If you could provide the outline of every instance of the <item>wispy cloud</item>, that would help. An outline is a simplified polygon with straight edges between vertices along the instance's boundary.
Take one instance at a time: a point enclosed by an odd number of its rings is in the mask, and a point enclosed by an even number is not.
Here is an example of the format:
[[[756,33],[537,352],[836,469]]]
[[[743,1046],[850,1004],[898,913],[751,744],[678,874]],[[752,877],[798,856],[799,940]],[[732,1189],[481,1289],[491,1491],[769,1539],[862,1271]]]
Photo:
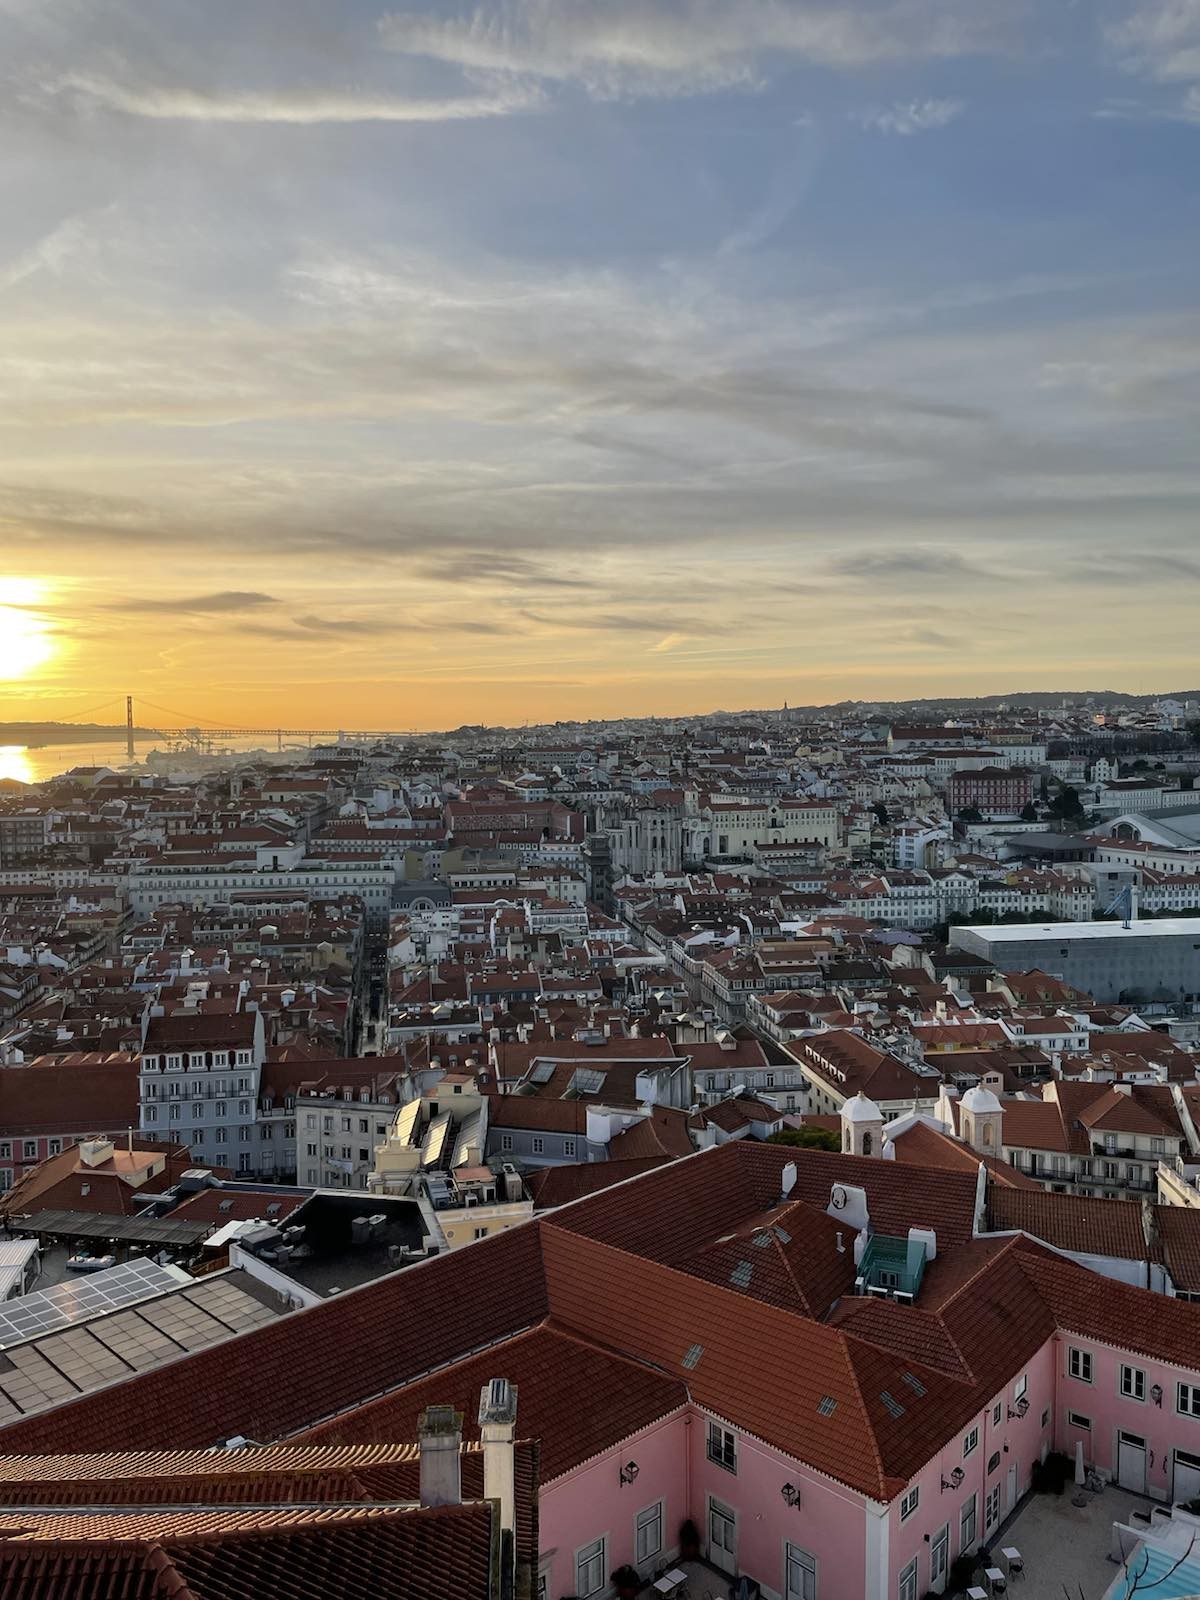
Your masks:
[[[510,0],[502,6],[481,6],[453,17],[397,11],[379,24],[383,41],[394,51],[451,65],[470,73],[502,73],[577,84],[596,98],[691,94],[758,86],[765,59],[802,61],[841,70],[903,60],[952,57],[999,48],[1011,42],[1023,8],[978,0],[968,8],[942,0],[840,0],[612,0],[577,0],[567,7],[556,0]]]
[[[250,591],[221,591],[185,597],[156,596],[153,604],[155,613],[189,615],[222,615],[256,610],[278,604],[274,597],[266,593]],[[124,613],[141,611],[144,605],[141,601],[104,602],[98,609]]]
[[[884,134],[908,136],[944,127],[961,116],[965,109],[965,102],[958,99],[926,99],[895,103],[889,107],[872,109],[857,114],[856,119],[864,129]]]
[[[133,117],[215,123],[274,124],[432,123],[490,118],[536,109],[544,100],[536,86],[509,82],[486,93],[437,98],[293,89],[233,92],[172,85],[127,83],[89,73],[74,72],[45,85],[50,93],[69,94],[90,104]]]

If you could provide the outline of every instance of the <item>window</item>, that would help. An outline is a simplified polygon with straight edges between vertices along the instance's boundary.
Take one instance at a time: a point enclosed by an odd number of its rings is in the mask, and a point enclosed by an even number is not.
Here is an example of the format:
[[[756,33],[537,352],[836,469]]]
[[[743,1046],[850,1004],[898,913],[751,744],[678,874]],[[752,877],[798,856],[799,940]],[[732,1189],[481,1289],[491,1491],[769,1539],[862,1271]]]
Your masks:
[[[815,1557],[807,1551],[788,1543],[785,1547],[785,1600],[817,1600],[816,1563]]]
[[[317,1157],[318,1153],[318,1146],[314,1143],[308,1143],[306,1149],[306,1153],[308,1157],[313,1158]]]
[[[532,1154],[542,1154],[544,1151],[544,1139],[538,1135],[532,1138]]]
[[[157,1121],[157,1107],[153,1105],[148,1105],[143,1108],[143,1121],[146,1123],[153,1123]]]
[[[1120,1376],[1119,1387],[1122,1396],[1144,1402],[1145,1396],[1145,1371],[1129,1365],[1122,1365],[1120,1369]]]
[[[1017,1382],[1014,1387],[1013,1394],[1014,1401],[1018,1401],[1026,1396],[1028,1387],[1028,1379],[1027,1375],[1023,1375]]]
[[[48,1146],[49,1155],[55,1155],[61,1152],[61,1141],[58,1139],[50,1139]]]
[[[900,1572],[898,1588],[898,1600],[917,1600],[917,1559],[915,1558]]]
[[[603,1590],[607,1582],[605,1540],[601,1538],[576,1551],[576,1594],[583,1600]]]
[[[993,1407],[992,1412],[992,1426],[999,1426],[1002,1415],[1002,1406],[1000,1402],[996,1402]]]
[[[222,1127],[216,1129],[215,1135],[215,1139],[218,1144],[223,1144],[228,1142],[228,1130]]]
[[[574,1138],[564,1138],[562,1145],[562,1149],[564,1157],[574,1157],[576,1148],[576,1143]]]
[[[734,1474],[737,1470],[736,1435],[717,1423],[710,1422],[708,1428],[707,1451],[708,1459],[723,1467]]]
[[[1177,1410],[1181,1415],[1200,1418],[1200,1387],[1181,1382],[1177,1386]]]
[[[37,1159],[37,1145],[36,1140],[25,1140],[23,1143],[23,1156],[26,1161]]]
[[[8,1142],[2,1142],[0,1145],[0,1159],[7,1160],[11,1160],[11,1144]]]
[[[962,1454],[964,1459],[968,1457],[975,1451],[978,1446],[979,1440],[979,1428],[975,1427],[968,1432],[964,1437]]]
[[[987,1465],[987,1474],[989,1475],[997,1469],[1001,1460],[1001,1452],[997,1451],[990,1455]]]
[[[510,1152],[513,1147],[513,1135],[506,1133],[501,1135],[500,1145],[503,1152]]]
[[[962,1506],[960,1517],[960,1553],[965,1553],[974,1545],[976,1534],[976,1497],[974,1493]]]
[[[913,1486],[900,1500],[900,1521],[905,1521],[915,1512],[919,1503],[919,1486]]]
[[[1152,1155],[1163,1155],[1165,1152],[1165,1139],[1158,1137],[1152,1137],[1150,1142]]]
[[[662,1529],[663,1505],[660,1501],[637,1514],[635,1521],[635,1561],[639,1564],[649,1561],[662,1551]]]
[[[473,1239],[478,1240],[488,1237],[488,1230],[486,1226],[476,1226],[473,1231]]]
[[[1091,1384],[1093,1376],[1093,1367],[1091,1354],[1072,1346],[1069,1350],[1068,1363],[1068,1370],[1071,1377],[1083,1382]]]
[[[985,1536],[990,1534],[995,1528],[999,1521],[1000,1513],[1000,1485],[996,1484],[989,1492],[985,1502]]]

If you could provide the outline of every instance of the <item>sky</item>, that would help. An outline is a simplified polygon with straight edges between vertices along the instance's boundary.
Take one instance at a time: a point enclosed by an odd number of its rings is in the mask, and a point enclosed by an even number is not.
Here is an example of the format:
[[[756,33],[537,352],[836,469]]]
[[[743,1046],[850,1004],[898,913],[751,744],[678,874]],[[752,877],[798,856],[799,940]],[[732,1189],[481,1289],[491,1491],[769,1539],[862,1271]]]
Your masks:
[[[500,0],[473,8],[448,0],[391,9],[348,0],[0,0],[0,717],[67,717],[118,694],[231,726],[423,728],[1036,688],[1188,689],[1200,681],[1200,0]]]

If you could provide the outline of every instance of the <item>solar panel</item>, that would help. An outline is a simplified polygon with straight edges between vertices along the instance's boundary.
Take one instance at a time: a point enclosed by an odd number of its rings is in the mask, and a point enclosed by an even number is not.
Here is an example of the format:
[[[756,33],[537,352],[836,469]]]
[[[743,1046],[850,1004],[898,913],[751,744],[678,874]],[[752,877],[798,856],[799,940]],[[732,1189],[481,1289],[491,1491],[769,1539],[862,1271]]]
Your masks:
[[[136,1260],[5,1302],[0,1309],[0,1349],[33,1337],[86,1321],[91,1318],[166,1292],[191,1279],[179,1268],[160,1265],[152,1260]]]

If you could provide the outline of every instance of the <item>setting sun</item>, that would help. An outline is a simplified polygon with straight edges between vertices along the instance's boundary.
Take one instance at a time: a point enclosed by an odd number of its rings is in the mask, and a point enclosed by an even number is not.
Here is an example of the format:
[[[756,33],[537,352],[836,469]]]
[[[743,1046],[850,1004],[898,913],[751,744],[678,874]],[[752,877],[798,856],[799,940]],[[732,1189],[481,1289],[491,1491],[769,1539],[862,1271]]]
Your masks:
[[[26,678],[51,659],[56,651],[48,623],[27,608],[39,604],[46,596],[47,586],[38,580],[3,576],[0,580],[0,680],[17,680]]]

